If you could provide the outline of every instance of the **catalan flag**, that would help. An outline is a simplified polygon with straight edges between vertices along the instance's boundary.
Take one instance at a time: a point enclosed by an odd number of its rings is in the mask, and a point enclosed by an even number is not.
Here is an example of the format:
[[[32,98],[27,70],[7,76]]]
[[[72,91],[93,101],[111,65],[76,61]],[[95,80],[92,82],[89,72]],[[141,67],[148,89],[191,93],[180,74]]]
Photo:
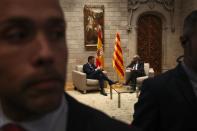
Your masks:
[[[119,33],[116,33],[115,44],[113,58],[113,67],[117,73],[119,77],[123,80],[124,80],[124,75],[125,75],[124,71],[123,56],[121,46],[120,37]]]
[[[104,68],[104,63],[103,50],[102,37],[102,33],[100,29],[98,32],[98,40],[97,45],[96,60],[96,67],[99,67]]]

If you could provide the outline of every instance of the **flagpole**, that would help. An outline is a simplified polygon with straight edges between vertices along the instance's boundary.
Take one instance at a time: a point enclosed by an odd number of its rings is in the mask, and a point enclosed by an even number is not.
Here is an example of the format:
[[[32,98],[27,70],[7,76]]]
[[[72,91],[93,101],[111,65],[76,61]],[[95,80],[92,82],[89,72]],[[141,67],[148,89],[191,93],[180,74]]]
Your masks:
[[[120,35],[117,31],[116,35],[114,48],[113,61],[113,66],[116,72],[118,81],[122,84],[123,82],[125,73],[124,72],[124,67],[123,58],[123,54],[121,46],[120,37]]]
[[[118,83],[119,83],[119,77],[117,73],[116,74],[116,75]]]

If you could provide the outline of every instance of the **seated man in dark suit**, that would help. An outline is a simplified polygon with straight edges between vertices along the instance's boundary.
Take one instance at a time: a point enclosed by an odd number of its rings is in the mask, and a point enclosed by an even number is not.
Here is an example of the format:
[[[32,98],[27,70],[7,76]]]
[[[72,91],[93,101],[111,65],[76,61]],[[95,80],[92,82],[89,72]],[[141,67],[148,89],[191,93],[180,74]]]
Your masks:
[[[141,58],[137,55],[135,55],[133,59],[129,65],[128,64],[127,69],[131,71],[131,72],[128,79],[126,81],[125,85],[127,85],[131,82],[133,84],[131,84],[134,91],[136,90],[136,78],[139,77],[143,76],[145,75],[144,68],[144,62],[139,59]]]
[[[68,95],[64,93],[64,89],[66,77],[67,57],[68,55],[65,30],[66,29],[65,18],[58,0],[0,0],[0,12],[4,14],[0,16],[0,73],[0,131],[112,131],[130,131],[129,126],[116,120],[112,119],[103,113],[79,103]],[[131,131],[136,131],[135,129]]]
[[[145,80],[142,86],[140,95],[138,101],[135,105],[134,122],[131,124],[142,128],[146,131],[197,131],[197,126],[196,122],[197,118],[197,10],[192,12],[185,18],[183,28],[183,33],[180,39],[181,40],[181,44],[184,50],[183,60],[177,58],[178,64],[175,68],[153,78]]]
[[[95,63],[95,59],[94,56],[89,56],[88,59],[88,63],[87,63],[83,65],[83,69],[84,73],[88,74],[87,75],[87,78],[90,79],[97,79],[99,81],[99,85],[101,90],[100,93],[105,96],[107,96],[106,92],[105,94],[104,86],[104,82],[105,80],[108,81],[109,85],[115,84],[117,82],[114,82],[107,77],[102,71],[104,70],[100,68],[96,68],[95,64],[93,63]]]

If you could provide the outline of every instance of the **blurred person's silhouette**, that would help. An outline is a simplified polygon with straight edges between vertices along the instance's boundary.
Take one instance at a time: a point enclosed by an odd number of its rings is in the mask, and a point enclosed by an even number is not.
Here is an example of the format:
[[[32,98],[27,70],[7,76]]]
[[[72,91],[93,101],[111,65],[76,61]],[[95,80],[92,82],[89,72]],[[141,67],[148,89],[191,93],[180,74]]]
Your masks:
[[[184,57],[181,56],[177,59],[178,63],[177,67],[159,76],[145,80],[141,89],[141,93],[138,101],[135,106],[134,120],[132,124],[142,128],[146,131],[193,131],[197,130],[196,117],[197,119],[197,57],[197,11],[193,11],[193,12],[189,14],[186,18],[184,22],[183,30],[183,34],[180,39],[182,46],[184,50]],[[181,61],[182,57],[184,59]]]
[[[128,131],[129,126],[116,120],[112,119],[103,113],[81,104],[66,94],[64,93],[65,75],[67,63],[67,48],[65,36],[65,29],[66,29],[64,16],[58,0],[0,0],[0,79],[0,131],[80,131],[107,131],[111,130],[116,131]]]
[[[127,79],[125,83],[125,85],[129,85],[129,83],[131,83],[130,86],[131,85],[133,90],[135,91],[136,89],[136,81],[137,77],[140,77],[145,75],[144,67],[144,63],[141,59],[139,55],[135,55],[132,60],[130,64],[127,66],[127,70],[130,70],[130,74]]]

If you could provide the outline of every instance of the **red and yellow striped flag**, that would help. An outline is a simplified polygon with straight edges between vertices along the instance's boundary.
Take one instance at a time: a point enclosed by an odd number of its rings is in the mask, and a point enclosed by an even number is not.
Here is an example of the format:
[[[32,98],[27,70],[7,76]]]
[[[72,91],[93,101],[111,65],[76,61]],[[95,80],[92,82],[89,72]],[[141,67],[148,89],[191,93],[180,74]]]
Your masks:
[[[98,39],[97,46],[97,50],[96,54],[97,52],[96,57],[96,67],[99,67],[104,68],[104,63],[103,50],[102,37],[102,33],[100,29],[98,32]]]
[[[116,33],[115,44],[113,58],[113,67],[117,73],[119,77],[123,80],[124,80],[124,76],[125,74],[124,70],[123,57],[121,46],[120,37],[119,33]]]

